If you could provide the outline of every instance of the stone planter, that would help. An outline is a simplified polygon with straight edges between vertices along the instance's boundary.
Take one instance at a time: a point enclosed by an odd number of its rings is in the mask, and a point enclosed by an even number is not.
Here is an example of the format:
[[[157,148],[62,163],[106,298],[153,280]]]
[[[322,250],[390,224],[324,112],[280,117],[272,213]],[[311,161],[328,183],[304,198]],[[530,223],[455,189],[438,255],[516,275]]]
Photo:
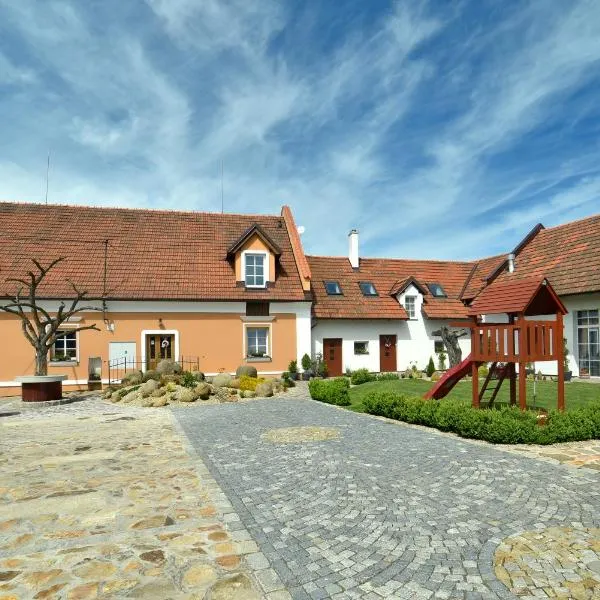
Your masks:
[[[49,376],[26,376],[16,377],[15,380],[21,383],[22,393],[22,398],[23,402],[36,402],[58,400],[62,398],[62,382],[67,379],[67,375],[53,375]]]

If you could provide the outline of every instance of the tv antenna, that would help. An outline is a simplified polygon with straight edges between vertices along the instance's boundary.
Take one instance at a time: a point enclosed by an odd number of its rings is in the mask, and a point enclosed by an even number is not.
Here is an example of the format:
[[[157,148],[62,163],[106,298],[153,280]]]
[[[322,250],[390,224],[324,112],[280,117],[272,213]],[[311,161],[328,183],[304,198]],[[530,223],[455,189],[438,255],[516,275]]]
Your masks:
[[[224,184],[223,180],[224,162],[225,161],[221,160],[221,209],[222,215],[224,212]]]
[[[46,182],[45,203],[47,206],[48,202],[49,183],[49,179],[50,159],[50,151],[48,151],[47,162]]]

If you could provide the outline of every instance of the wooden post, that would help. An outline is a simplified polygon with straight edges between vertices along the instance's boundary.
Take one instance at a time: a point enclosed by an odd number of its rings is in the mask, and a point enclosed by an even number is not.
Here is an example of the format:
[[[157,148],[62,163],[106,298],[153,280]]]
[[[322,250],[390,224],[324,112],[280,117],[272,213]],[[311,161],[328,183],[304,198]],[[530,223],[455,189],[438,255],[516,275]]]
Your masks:
[[[480,404],[479,397],[479,386],[478,367],[477,362],[473,361],[471,366],[472,382],[472,406],[475,408],[479,408]]]
[[[508,373],[510,386],[510,405],[515,406],[517,401],[516,380],[516,364],[513,362],[509,362],[507,366],[509,371]],[[514,354],[514,332],[510,328],[507,335],[512,336],[512,340],[507,340],[507,352],[509,352],[511,348]],[[514,315],[510,313],[509,318],[509,324],[514,324]]]
[[[522,411],[526,410],[527,381],[526,377],[527,359],[527,342],[526,325],[524,315],[520,314],[517,320],[519,327],[518,361],[519,365],[519,406]]]
[[[513,362],[507,364],[510,387],[510,405],[512,406],[516,405],[517,400],[516,377],[516,364]]]
[[[557,359],[558,386],[557,391],[557,407],[559,411],[565,411],[564,382],[564,347],[563,338],[564,334],[563,317],[562,313],[557,313],[556,319],[555,343],[557,351],[556,353]]]

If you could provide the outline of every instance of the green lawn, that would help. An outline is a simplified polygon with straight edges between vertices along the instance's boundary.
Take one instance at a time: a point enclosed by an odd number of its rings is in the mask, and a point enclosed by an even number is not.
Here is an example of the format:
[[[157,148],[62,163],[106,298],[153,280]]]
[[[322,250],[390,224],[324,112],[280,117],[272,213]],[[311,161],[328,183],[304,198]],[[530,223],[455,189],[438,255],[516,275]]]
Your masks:
[[[434,384],[429,381],[405,379],[366,383],[350,388],[350,395],[351,403],[350,409],[359,412],[363,411],[362,399],[369,393],[373,391],[385,391],[422,396]],[[595,399],[600,399],[600,384],[575,382],[566,382],[565,387],[565,401],[567,409],[582,406]],[[527,381],[527,403],[529,407],[556,409],[557,383],[550,381],[536,382],[537,394],[534,402],[533,389],[533,382]],[[459,381],[447,398],[471,400],[471,381]],[[508,381],[504,381],[496,399],[496,403],[509,403],[509,386]]]

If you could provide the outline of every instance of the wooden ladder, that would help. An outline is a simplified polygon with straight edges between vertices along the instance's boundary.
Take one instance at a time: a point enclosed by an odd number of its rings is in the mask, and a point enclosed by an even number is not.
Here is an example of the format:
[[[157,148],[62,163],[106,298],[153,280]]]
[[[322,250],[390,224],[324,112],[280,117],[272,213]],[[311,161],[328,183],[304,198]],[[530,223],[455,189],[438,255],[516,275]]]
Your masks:
[[[495,399],[507,374],[507,369],[506,365],[498,369],[498,362],[493,362],[489,370],[479,394],[480,403],[484,398],[484,394],[487,390],[492,392],[488,402],[488,407],[492,407]],[[496,385],[492,387],[489,385],[492,380],[495,374],[496,376],[494,380]]]

